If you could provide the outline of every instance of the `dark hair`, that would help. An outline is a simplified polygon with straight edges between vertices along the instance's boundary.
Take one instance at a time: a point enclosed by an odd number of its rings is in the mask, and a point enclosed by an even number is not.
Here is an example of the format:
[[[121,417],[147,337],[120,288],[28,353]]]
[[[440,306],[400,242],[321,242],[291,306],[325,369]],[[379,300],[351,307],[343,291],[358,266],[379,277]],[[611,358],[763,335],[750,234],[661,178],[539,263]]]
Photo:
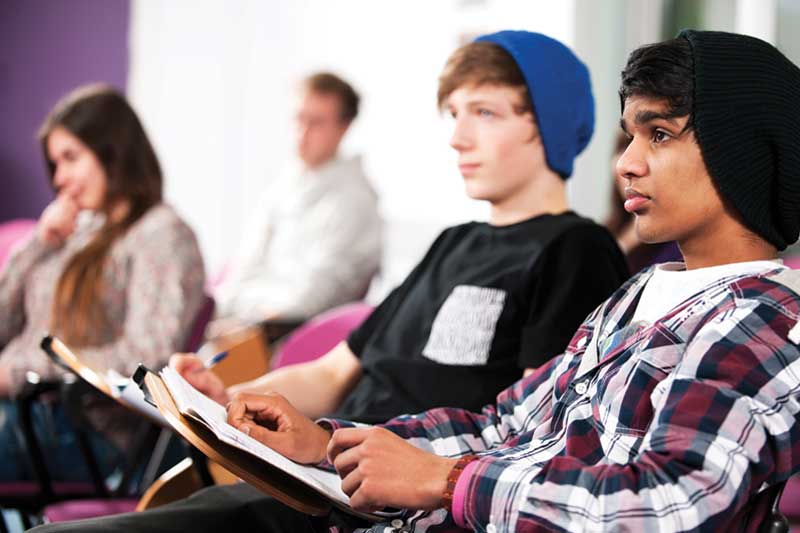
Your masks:
[[[621,107],[623,111],[627,99],[634,96],[665,100],[668,106],[667,114],[669,118],[689,116],[684,131],[693,128],[693,119],[692,115],[694,100],[693,59],[690,45],[686,39],[680,37],[659,43],[642,46],[631,53],[621,75],[621,83],[619,94]]]
[[[122,220],[112,220],[108,215],[105,224],[92,241],[70,259],[60,277],[53,302],[51,329],[76,346],[89,345],[92,341],[92,334],[105,320],[101,296],[103,267],[111,244],[148,210],[162,200],[162,174],[157,157],[137,116],[124,97],[113,88],[105,85],[89,85],[74,90],[57,103],[40,128],[38,135],[52,184],[56,167],[49,157],[47,146],[49,135],[60,126],[76,137],[92,151],[104,169],[107,182],[107,189],[102,208],[107,216],[119,200],[126,200],[129,208]]]
[[[346,123],[350,123],[356,118],[358,114],[360,98],[358,94],[351,85],[338,76],[329,72],[320,72],[311,75],[304,80],[303,85],[312,92],[336,96],[340,102],[340,120]]]
[[[451,54],[439,78],[437,97],[438,106],[440,110],[448,97],[456,90],[465,86],[471,86],[490,85],[511,87],[518,90],[522,96],[522,104],[514,107],[515,113],[522,114],[529,112],[533,112],[531,100],[524,77],[516,62],[510,54],[500,46],[494,43],[485,41],[479,41],[464,45]]]

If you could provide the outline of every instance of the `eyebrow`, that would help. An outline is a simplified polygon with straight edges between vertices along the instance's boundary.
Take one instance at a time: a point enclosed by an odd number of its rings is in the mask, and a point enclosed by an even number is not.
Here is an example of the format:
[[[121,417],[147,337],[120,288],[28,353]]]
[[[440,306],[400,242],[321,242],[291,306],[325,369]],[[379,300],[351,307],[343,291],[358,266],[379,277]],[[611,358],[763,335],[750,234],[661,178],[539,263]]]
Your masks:
[[[675,115],[667,113],[658,112],[649,110],[644,110],[637,113],[634,120],[637,125],[641,125],[656,120],[663,120],[677,126],[677,121]]]
[[[655,120],[663,120],[674,126],[678,127],[677,117],[673,114],[666,113],[649,110],[644,110],[637,113],[634,118],[634,123],[637,125],[641,125],[646,124]],[[628,133],[628,132],[624,118],[621,117],[619,123],[623,132]]]
[[[479,98],[480,99],[470,100],[465,103],[467,107],[490,106],[494,106],[498,104],[497,102],[493,102],[487,99]]]

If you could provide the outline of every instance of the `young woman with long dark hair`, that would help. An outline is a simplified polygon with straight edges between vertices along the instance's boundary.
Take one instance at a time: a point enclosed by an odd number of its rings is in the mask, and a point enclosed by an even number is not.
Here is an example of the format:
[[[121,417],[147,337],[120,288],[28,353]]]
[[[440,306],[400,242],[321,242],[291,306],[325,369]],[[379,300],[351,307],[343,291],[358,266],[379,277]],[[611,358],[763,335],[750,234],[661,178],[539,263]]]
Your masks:
[[[181,349],[203,300],[204,268],[194,233],[173,210],[162,202],[162,175],[158,159],[136,114],[122,95],[108,86],[94,85],[77,89],[60,100],[43,123],[39,136],[55,198],[42,213],[33,237],[11,257],[0,279],[0,479],[21,479],[31,475],[24,458],[25,451],[15,431],[16,408],[10,400],[24,383],[26,372],[32,371],[47,379],[60,372],[38,347],[42,334],[49,330],[77,350],[87,365],[102,373],[112,369],[128,376],[140,361],[157,368],[176,350]],[[64,458],[75,451],[61,409],[37,405],[34,413],[54,478],[77,479],[83,474],[70,467],[77,463]]]

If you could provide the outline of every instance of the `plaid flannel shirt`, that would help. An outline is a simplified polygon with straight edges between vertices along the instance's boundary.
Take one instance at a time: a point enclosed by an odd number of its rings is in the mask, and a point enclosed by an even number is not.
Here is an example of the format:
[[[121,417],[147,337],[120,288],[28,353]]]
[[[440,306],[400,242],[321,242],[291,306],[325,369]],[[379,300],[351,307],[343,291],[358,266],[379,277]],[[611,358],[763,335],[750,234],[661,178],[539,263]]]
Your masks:
[[[443,456],[480,455],[458,479],[458,489],[463,491],[463,505],[452,513],[441,509],[431,512],[408,511],[401,522],[374,525],[370,531],[459,531],[453,515],[461,515],[463,527],[478,531],[755,531],[769,503],[757,494],[797,472],[800,464],[800,351],[794,341],[800,340],[800,273],[780,269],[755,276],[729,277],[712,284],[652,324],[630,324],[642,290],[652,274],[652,268],[631,279],[584,322],[562,355],[501,393],[496,403],[478,414],[448,407],[396,418],[381,425],[418,447]],[[334,428],[355,426],[347,421],[327,420]]]

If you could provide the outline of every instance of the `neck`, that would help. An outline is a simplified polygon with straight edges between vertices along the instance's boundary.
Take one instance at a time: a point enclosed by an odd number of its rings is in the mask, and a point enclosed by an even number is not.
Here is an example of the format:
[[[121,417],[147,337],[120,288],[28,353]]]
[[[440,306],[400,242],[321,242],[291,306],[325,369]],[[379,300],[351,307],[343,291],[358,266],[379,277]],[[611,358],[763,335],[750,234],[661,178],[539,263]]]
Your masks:
[[[335,153],[327,158],[323,160],[317,162],[313,162],[302,160],[302,164],[305,170],[315,171],[329,164],[337,158]]]
[[[116,202],[109,208],[107,212],[108,221],[112,223],[116,223],[120,222],[125,219],[128,215],[130,211],[130,202],[127,200],[120,200]]]
[[[538,216],[548,214],[560,214],[569,210],[566,191],[566,185],[563,179],[548,169],[529,181],[524,189],[516,191],[507,198],[500,201],[491,203],[489,223],[494,226],[506,226]]]
[[[685,261],[686,269],[690,270],[741,262],[764,260],[773,260],[777,258],[777,249],[762,238],[740,226],[733,226],[717,232],[701,232],[698,236],[680,240],[678,244]]]

